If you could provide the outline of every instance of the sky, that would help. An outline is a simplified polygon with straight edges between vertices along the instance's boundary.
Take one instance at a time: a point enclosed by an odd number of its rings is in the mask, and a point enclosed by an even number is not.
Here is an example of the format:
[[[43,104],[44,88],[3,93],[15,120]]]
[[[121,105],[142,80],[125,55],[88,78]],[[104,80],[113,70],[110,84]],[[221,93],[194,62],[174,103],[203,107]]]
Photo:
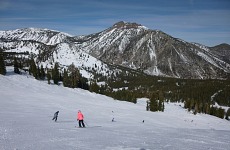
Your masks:
[[[0,30],[11,30],[21,28],[33,27],[38,28],[45,28],[65,32],[71,35],[85,35],[99,32],[110,27],[118,21],[133,22],[143,25],[150,29],[156,30],[154,29],[160,30],[176,38],[179,38],[189,42],[194,42],[209,46],[214,46],[222,43],[226,43],[230,44],[230,0],[0,0]]]

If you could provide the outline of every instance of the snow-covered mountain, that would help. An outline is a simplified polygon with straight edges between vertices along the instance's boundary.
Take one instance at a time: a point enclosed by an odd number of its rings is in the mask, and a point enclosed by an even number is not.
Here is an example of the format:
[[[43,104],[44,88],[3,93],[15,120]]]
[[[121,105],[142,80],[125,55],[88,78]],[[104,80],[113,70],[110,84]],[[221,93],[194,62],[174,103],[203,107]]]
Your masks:
[[[146,111],[146,99],[139,99],[137,104],[119,101],[113,99],[108,97],[80,89],[73,89],[55,85],[48,85],[46,81],[41,81],[37,80],[25,73],[19,75],[13,73],[14,67],[7,67],[7,75],[4,76],[0,75],[0,150],[39,150],[43,149],[52,150],[72,150],[74,149],[87,150],[167,150],[171,149],[180,150],[196,149],[197,150],[225,150],[229,149],[230,130],[229,121],[205,114],[200,114],[194,115],[181,107],[179,103],[165,103],[165,112],[152,112]],[[74,128],[77,126],[76,115],[78,110],[82,111],[85,117],[86,128]],[[60,111],[58,119],[56,123],[52,121],[53,115],[58,109]],[[115,122],[111,122],[112,118],[114,118]]]
[[[67,42],[72,36],[66,33],[64,33],[57,31],[47,29],[31,28],[27,28],[23,29],[19,29],[6,31],[0,31],[0,38],[10,41],[13,40],[26,40],[35,41],[43,43],[47,45],[53,45],[64,42]]]
[[[9,31],[0,31],[0,47],[6,52],[25,53],[25,56],[21,55],[21,57],[33,57],[38,64],[42,64],[45,68],[49,68],[53,67],[54,63],[57,62],[60,64],[61,68],[67,67],[73,63],[74,65],[78,67],[83,75],[89,79],[92,75],[92,70],[96,71],[96,73],[101,74],[108,77],[110,73],[115,71],[115,72],[120,70],[111,70],[106,63],[103,62],[78,48],[75,43],[75,39],[69,35],[61,32],[45,29],[27,28],[25,29],[20,29]]]
[[[172,37],[161,31],[149,29],[139,24],[133,23],[118,22],[111,27],[99,33],[86,36],[79,45],[79,48],[84,50],[91,54],[97,58],[104,61],[108,63],[120,65],[134,69],[142,70],[150,75],[167,76],[181,78],[219,78],[224,77],[226,73],[230,73],[230,64],[226,61],[221,56],[216,53],[213,53],[208,47],[198,44],[189,43],[185,41]]]
[[[0,31],[0,48],[2,48],[6,51],[23,52],[27,52],[35,54],[35,58],[40,58],[36,61],[47,64],[55,64],[52,62],[59,62],[62,66],[69,66],[72,62],[83,68],[92,67],[97,63],[92,62],[97,60],[102,66],[103,70],[113,72],[107,65],[118,65],[140,71],[152,75],[181,78],[197,78],[201,79],[210,78],[227,78],[230,73],[230,57],[229,53],[230,49],[220,49],[223,47],[218,47],[218,52],[206,46],[200,44],[187,42],[173,37],[159,30],[151,30],[146,27],[136,23],[129,23],[121,21],[115,24],[111,27],[101,32],[85,36],[71,36],[65,33],[46,29],[37,29],[33,28],[21,29],[10,31]],[[90,65],[83,67],[88,57],[93,59]],[[87,56],[83,58],[78,56]],[[101,71],[96,68],[99,73]],[[96,65],[100,68],[101,66]],[[221,51],[226,51],[225,53]]]
[[[222,44],[212,47],[210,47],[210,49],[212,52],[213,53],[221,57],[222,57],[223,60],[230,64],[230,45],[226,44]]]

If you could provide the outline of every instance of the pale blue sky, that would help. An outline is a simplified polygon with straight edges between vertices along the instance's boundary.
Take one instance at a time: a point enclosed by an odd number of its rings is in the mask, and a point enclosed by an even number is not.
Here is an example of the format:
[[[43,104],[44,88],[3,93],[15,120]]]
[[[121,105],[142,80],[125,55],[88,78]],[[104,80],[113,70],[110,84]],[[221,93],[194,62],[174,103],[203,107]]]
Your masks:
[[[7,30],[30,27],[45,28],[56,30],[68,33],[72,35],[84,35],[99,32],[111,26],[118,21],[135,22],[143,25],[151,29],[158,29],[174,37],[182,39],[189,42],[197,42],[209,46],[213,46],[222,43],[226,43],[230,44],[230,0],[0,0],[0,30]]]

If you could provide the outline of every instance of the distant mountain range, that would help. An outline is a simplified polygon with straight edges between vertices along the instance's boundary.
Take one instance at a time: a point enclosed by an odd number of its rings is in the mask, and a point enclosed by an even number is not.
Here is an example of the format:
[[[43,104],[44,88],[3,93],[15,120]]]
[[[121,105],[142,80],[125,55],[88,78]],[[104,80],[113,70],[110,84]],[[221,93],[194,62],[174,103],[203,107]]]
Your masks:
[[[121,21],[115,24],[111,27],[101,32],[84,36],[72,36],[68,34],[57,31],[45,29],[30,28],[7,31],[0,31],[0,48],[7,52],[26,52],[34,56],[37,62],[49,67],[51,67],[55,62],[59,62],[61,66],[67,66],[73,63],[80,68],[82,72],[85,72],[85,76],[90,75],[89,68],[94,68],[97,72],[108,76],[110,72],[114,72],[114,69],[108,66],[120,66],[142,72],[151,75],[162,76],[166,77],[202,79],[213,78],[227,78],[230,74],[230,45],[226,44],[223,44],[212,47],[208,47],[197,43],[190,43],[180,39],[171,36],[159,30],[151,30],[146,27],[136,23],[129,23]]]

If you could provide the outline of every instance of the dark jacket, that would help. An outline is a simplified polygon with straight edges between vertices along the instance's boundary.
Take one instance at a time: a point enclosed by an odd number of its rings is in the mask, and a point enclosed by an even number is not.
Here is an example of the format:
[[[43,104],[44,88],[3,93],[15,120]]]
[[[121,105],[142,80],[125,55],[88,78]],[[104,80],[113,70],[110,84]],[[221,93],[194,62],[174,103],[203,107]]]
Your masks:
[[[55,111],[54,117],[58,117],[58,115],[59,111],[57,111],[56,113]]]

